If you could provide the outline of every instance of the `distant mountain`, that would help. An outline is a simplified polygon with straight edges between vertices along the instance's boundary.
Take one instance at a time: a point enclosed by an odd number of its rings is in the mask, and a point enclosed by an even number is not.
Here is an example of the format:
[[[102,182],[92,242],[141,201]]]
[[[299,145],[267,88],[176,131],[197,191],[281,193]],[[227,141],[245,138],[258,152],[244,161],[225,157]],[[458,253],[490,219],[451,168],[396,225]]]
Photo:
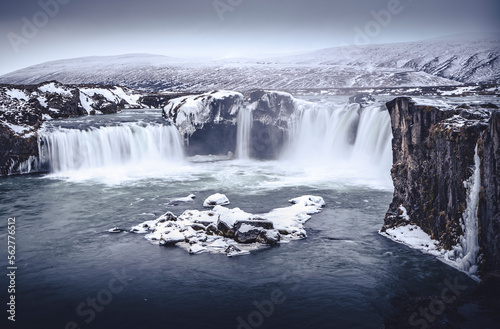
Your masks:
[[[500,83],[500,39],[490,36],[486,38],[473,38],[469,37],[443,38],[407,43],[339,47],[326,49],[304,54],[263,59],[229,59],[206,61],[183,60],[164,56],[144,54],[134,54],[105,57],[86,57],[48,62],[23,69],[1,76],[0,83],[19,84],[32,84],[53,80],[68,84],[90,83],[126,86],[132,88],[153,91],[203,91],[216,89],[247,90],[259,88],[289,90],[316,88],[373,87],[399,87],[459,85],[463,83]]]

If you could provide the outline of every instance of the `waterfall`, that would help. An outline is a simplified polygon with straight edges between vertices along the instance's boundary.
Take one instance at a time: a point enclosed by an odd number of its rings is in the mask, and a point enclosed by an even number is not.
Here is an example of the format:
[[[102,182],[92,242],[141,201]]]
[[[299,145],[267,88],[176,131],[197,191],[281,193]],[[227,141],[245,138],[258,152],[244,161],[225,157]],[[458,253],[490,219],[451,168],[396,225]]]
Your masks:
[[[356,141],[353,150],[353,159],[357,162],[370,162],[376,169],[385,170],[390,169],[392,165],[392,134],[391,121],[390,117],[386,111],[381,110],[380,105],[367,107],[361,114],[360,121],[357,133]]]
[[[462,217],[462,227],[464,231],[464,235],[460,237],[460,242],[446,255],[446,259],[455,263],[456,267],[460,270],[472,275],[476,275],[478,268],[479,247],[478,236],[478,219],[477,215],[479,200],[479,195],[481,187],[480,166],[480,159],[478,153],[478,146],[476,145],[474,160],[474,171],[471,177],[463,184],[468,188],[467,207]]]
[[[371,105],[361,109],[359,104],[338,105],[334,104],[317,104],[311,105],[303,104],[298,107],[298,115],[290,130],[289,145],[284,157],[296,163],[298,162],[309,167],[340,164],[351,170],[363,171],[374,177],[380,178],[386,183],[392,185],[390,177],[390,169],[392,165],[392,150],[391,146],[392,134],[389,114],[384,105],[378,104]]]
[[[252,124],[253,119],[252,110],[246,107],[241,107],[238,114],[237,129],[237,137],[236,158],[245,160],[249,159],[250,153],[250,143]]]
[[[49,166],[52,172],[61,172],[74,170],[121,166],[129,164],[136,164],[156,162],[180,162],[183,158],[183,148],[180,136],[176,128],[169,125],[128,123],[117,126],[109,126],[84,130],[60,128],[52,131],[41,133],[39,137],[39,146],[42,163]]]

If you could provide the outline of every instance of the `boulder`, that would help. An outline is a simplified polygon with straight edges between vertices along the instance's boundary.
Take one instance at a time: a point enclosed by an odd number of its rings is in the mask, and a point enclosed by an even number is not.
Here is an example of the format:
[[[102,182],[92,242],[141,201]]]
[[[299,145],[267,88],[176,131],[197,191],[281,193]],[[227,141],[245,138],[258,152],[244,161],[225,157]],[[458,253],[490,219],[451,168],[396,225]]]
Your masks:
[[[230,204],[230,203],[229,199],[223,194],[217,193],[210,196],[204,201],[203,206],[206,207],[214,207],[218,205],[222,206]]]

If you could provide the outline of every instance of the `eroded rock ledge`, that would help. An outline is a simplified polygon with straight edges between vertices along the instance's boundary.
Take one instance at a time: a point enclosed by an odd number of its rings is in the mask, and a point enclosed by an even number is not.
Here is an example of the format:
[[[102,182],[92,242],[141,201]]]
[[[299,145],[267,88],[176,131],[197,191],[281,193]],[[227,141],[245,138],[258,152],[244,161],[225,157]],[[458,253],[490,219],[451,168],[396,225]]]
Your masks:
[[[483,273],[500,271],[500,137],[500,113],[497,106],[490,104],[451,106],[442,102],[430,101],[416,101],[407,97],[400,97],[386,104],[391,117],[393,136],[393,166],[391,171],[395,189],[393,200],[387,213],[382,231],[402,225],[415,224],[440,243],[442,248],[449,250],[458,243],[464,232],[462,218],[467,206],[468,189],[465,183],[473,175],[476,145],[480,160],[481,186],[478,211],[478,236],[480,251],[479,269]]]

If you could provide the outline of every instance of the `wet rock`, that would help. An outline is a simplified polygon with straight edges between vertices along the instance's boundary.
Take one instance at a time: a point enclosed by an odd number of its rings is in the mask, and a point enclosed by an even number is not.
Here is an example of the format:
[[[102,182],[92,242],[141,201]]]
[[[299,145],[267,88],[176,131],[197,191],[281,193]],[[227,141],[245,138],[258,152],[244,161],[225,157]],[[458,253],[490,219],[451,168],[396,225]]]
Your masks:
[[[240,221],[235,224],[235,231],[234,238],[236,242],[243,243],[250,243],[259,242],[267,244],[276,244],[272,242],[275,240],[279,242],[279,237],[274,236],[277,234],[279,236],[278,232],[273,230],[273,224],[271,221],[261,220],[251,220],[249,221]]]
[[[217,229],[221,232],[224,237],[233,238],[234,238],[235,234],[235,231],[234,226],[230,226],[229,224],[224,221],[218,220],[217,227]]]
[[[274,245],[278,244],[281,239],[281,236],[278,230],[263,230],[259,235],[257,238],[257,242],[268,245]]]

